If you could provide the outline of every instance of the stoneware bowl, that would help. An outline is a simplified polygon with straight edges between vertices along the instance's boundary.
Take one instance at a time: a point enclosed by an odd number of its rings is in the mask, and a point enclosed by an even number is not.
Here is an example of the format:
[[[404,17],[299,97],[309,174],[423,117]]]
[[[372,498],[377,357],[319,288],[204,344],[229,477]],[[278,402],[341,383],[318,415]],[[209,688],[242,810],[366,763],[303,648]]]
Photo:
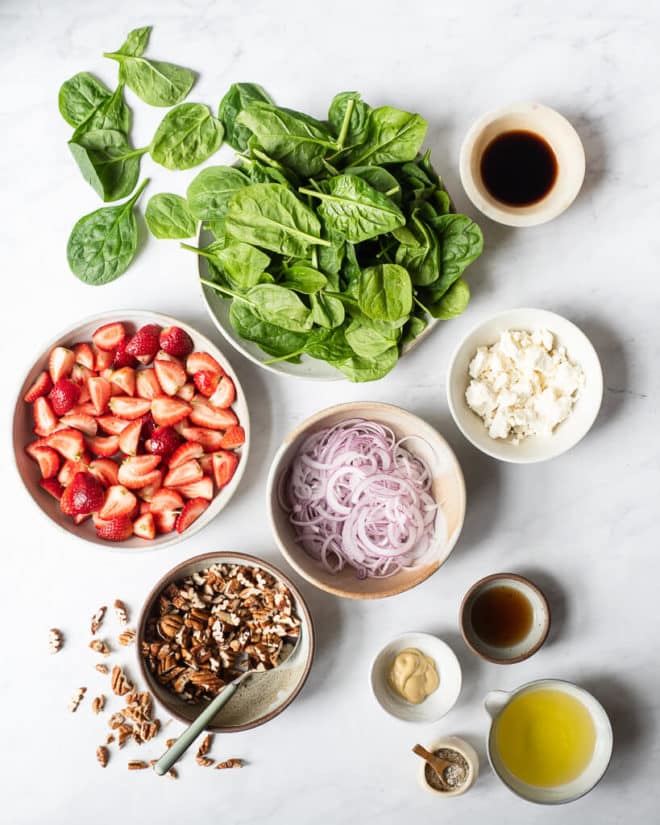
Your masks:
[[[563,116],[554,110],[538,103],[520,103],[503,107],[483,115],[470,128],[461,147],[459,164],[461,180],[466,193],[477,209],[493,220],[506,225],[520,227],[537,225],[550,221],[567,209],[580,191],[585,176],[585,156],[583,146],[575,129]],[[512,206],[495,199],[486,188],[481,175],[481,161],[484,151],[495,138],[508,131],[527,131],[537,134],[546,140],[555,154],[558,169],[555,183],[545,197],[535,203],[525,206]]]
[[[451,648],[442,640],[428,633],[408,632],[392,640],[378,653],[373,662],[371,670],[371,685],[374,696],[380,705],[388,714],[406,722],[427,723],[435,722],[447,714],[457,701],[462,686],[462,674],[459,662]],[[439,678],[439,688],[419,704],[409,703],[397,695],[388,684],[389,669],[396,655],[407,648],[415,648],[434,660]]]
[[[457,541],[462,528],[465,512],[465,487],[462,471],[452,450],[439,433],[422,419],[396,406],[370,402],[353,402],[325,409],[308,418],[287,436],[275,455],[270,469],[267,493],[272,530],[282,554],[297,572],[315,586],[335,595],[357,599],[373,599],[394,595],[410,589],[427,579],[446,561]],[[437,531],[430,558],[424,565],[409,571],[402,571],[386,578],[358,578],[354,569],[347,567],[337,575],[327,571],[296,542],[294,529],[282,504],[280,491],[290,465],[303,441],[314,432],[356,417],[375,421],[391,428],[398,437],[413,435],[420,436],[407,442],[407,447],[426,460],[433,474],[432,493],[442,512],[445,529]]]
[[[613,746],[613,733],[611,723],[606,712],[598,700],[583,688],[567,681],[555,679],[542,679],[525,684],[511,692],[496,690],[487,694],[484,702],[485,708],[492,720],[488,740],[488,758],[494,772],[511,791],[527,801],[543,804],[559,804],[573,801],[583,796],[595,787],[604,775],[610,762]],[[542,787],[529,785],[510,772],[499,756],[496,744],[498,718],[512,699],[522,694],[544,688],[563,691],[581,702],[590,714],[595,727],[596,737],[595,747],[591,760],[582,773],[573,781],[554,787]]]
[[[463,739],[457,736],[447,736],[436,740],[426,749],[433,752],[446,748],[457,751],[465,760],[468,766],[467,777],[465,781],[453,789],[439,790],[429,784],[426,778],[426,763],[418,757],[418,777],[420,785],[427,791],[437,797],[444,798],[459,796],[468,791],[475,783],[479,774],[479,758],[475,749]]]
[[[519,575],[511,573],[500,573],[491,575],[481,579],[470,588],[462,600],[459,612],[459,625],[464,641],[471,650],[485,660],[497,664],[512,664],[525,660],[537,652],[546,640],[550,627],[551,618],[550,609],[546,598],[540,589],[529,580]],[[505,585],[520,592],[529,602],[532,608],[532,625],[526,637],[512,647],[496,647],[489,645],[475,633],[471,620],[472,608],[477,598],[492,588]]]
[[[520,308],[501,312],[479,323],[461,341],[451,357],[448,371],[447,386],[448,405],[455,422],[465,437],[476,447],[493,458],[513,463],[530,463],[548,460],[565,452],[577,444],[589,431],[599,412],[603,393],[603,375],[598,355],[586,335],[572,322],[554,313],[542,309]],[[567,419],[560,424],[549,437],[534,436],[525,439],[516,445],[507,440],[491,438],[481,418],[468,407],[465,395],[469,382],[468,367],[479,347],[493,345],[504,330],[532,330],[547,329],[554,335],[555,345],[564,345],[569,359],[581,367],[585,377],[585,384]]]
[[[293,596],[295,610],[302,623],[300,639],[293,653],[275,670],[245,679],[236,693],[214,718],[207,730],[216,733],[237,732],[257,727],[273,719],[292,703],[301,691],[310,671],[314,655],[315,641],[312,619],[305,601],[296,586],[279,569],[257,557],[232,551],[217,551],[196,556],[181,563],[168,572],[157,582],[144,603],[137,626],[136,651],[140,673],[158,703],[172,716],[188,726],[199,714],[203,706],[184,702],[157,681],[145,663],[140,653],[146,622],[160,593],[173,582],[215,564],[238,564],[263,569],[285,584]]]
[[[188,538],[203,528],[226,506],[240,483],[247,462],[250,443],[250,428],[248,408],[245,395],[235,372],[226,358],[212,342],[188,325],[172,317],[150,311],[132,310],[117,310],[89,317],[66,329],[45,345],[38,357],[21,372],[22,382],[16,397],[13,420],[13,450],[18,473],[28,493],[39,509],[51,522],[71,535],[113,550],[149,550],[160,549]],[[41,370],[47,369],[48,355],[54,347],[60,345],[69,347],[78,342],[91,340],[92,333],[100,326],[113,320],[122,321],[134,329],[148,323],[154,323],[164,327],[175,325],[181,327],[191,336],[196,350],[205,350],[216,359],[235,384],[237,397],[234,408],[246,433],[246,440],[241,449],[240,460],[232,481],[216,495],[202,515],[181,535],[175,531],[159,536],[150,541],[135,537],[119,542],[111,542],[98,538],[91,519],[77,526],[60,509],[58,501],[39,487],[40,475],[38,465],[25,453],[24,448],[34,438],[31,411],[22,398]]]

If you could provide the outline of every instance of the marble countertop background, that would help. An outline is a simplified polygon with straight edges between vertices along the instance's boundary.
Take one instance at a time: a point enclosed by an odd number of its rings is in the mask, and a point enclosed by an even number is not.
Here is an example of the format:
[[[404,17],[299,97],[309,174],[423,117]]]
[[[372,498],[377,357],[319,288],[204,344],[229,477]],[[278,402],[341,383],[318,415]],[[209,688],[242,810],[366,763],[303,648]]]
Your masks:
[[[660,355],[660,235],[658,218],[660,14],[652,2],[601,0],[422,2],[213,2],[209,0],[1,0],[0,5],[0,242],[3,291],[0,343],[7,393],[2,408],[2,667],[1,822],[7,825],[214,822],[307,824],[430,822],[603,824],[656,822],[660,808],[658,542]],[[218,339],[199,298],[194,260],[175,243],[149,239],[126,276],[103,288],[88,288],[69,275],[64,252],[72,223],[100,204],[80,177],[65,145],[70,131],[57,112],[57,90],[64,79],[85,68],[113,84],[115,69],[100,53],[118,46],[129,28],[153,23],[151,54],[201,71],[191,98],[215,106],[231,81],[261,81],[281,104],[322,116],[335,91],[357,88],[374,105],[387,103],[422,112],[431,121],[427,144],[459,207],[477,218],[458,183],[457,160],[462,136],[479,113],[514,100],[538,100],[556,108],[572,120],[586,147],[587,179],[569,212],[547,226],[515,231],[482,219],[486,253],[467,273],[474,300],[464,316],[440,327],[386,379],[373,385],[310,384],[269,375],[221,344],[241,377],[253,415],[254,444],[246,476],[232,506],[201,533],[162,553],[108,553],[60,534],[41,518],[21,489],[8,450],[14,387],[45,341],[79,318],[107,309],[142,308],[172,313]],[[393,599],[366,604],[338,600],[302,583],[318,628],[318,653],[306,689],[285,713],[262,729],[215,739],[215,758],[241,756],[250,763],[242,772],[203,771],[188,756],[178,782],[159,782],[150,772],[127,772],[126,759],[158,756],[158,748],[127,748],[100,771],[93,756],[104,724],[90,713],[89,700],[102,686],[86,649],[88,619],[98,606],[122,597],[136,614],[151,585],[176,562],[207,549],[236,548],[280,562],[266,519],[265,482],[271,456],[285,434],[302,418],[333,402],[370,399],[399,403],[432,422],[451,442],[465,471],[469,508],[463,534],[447,565],[421,587]],[[545,465],[503,466],[474,450],[452,424],[443,392],[448,356],[467,328],[498,310],[521,305],[544,307],[568,316],[586,331],[602,358],[606,389],[602,411],[590,435],[573,451]],[[572,679],[592,690],[610,712],[616,736],[611,770],[591,795],[560,809],[535,807],[516,798],[495,779],[485,760],[485,693],[545,676]],[[462,595],[477,578],[502,569],[528,574],[546,590],[554,613],[550,640],[533,659],[506,669],[481,662],[466,649],[457,632],[457,612]],[[434,632],[452,644],[463,665],[464,687],[456,708],[435,726],[412,727],[386,716],[372,699],[367,678],[372,657],[390,637],[410,628]],[[465,798],[441,802],[418,788],[412,745],[454,732],[475,744],[482,760],[480,780]],[[171,173],[144,159],[153,191],[183,191],[194,173]],[[128,96],[136,114],[135,145],[146,144],[162,114]],[[45,640],[50,626],[63,628],[69,644],[59,656],[48,657]],[[65,711],[70,695],[84,683],[89,697],[75,716]],[[231,152],[224,148],[213,162],[230,162]]]

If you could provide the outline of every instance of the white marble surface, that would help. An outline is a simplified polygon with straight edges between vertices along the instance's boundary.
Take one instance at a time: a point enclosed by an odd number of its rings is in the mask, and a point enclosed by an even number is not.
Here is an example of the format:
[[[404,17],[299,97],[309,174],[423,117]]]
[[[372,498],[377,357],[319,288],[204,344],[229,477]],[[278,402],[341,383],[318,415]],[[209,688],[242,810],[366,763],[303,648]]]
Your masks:
[[[65,243],[74,220],[99,204],[80,178],[65,145],[69,130],[57,113],[57,87],[72,73],[86,68],[112,82],[115,68],[100,57],[136,25],[155,24],[151,53],[201,70],[193,98],[215,105],[232,80],[260,80],[281,103],[321,115],[336,90],[358,88],[374,104],[389,103],[421,111],[432,123],[427,142],[460,208],[469,209],[456,177],[460,138],[477,114],[508,101],[535,99],[556,107],[573,121],[586,146],[588,172],[584,190],[565,216],[546,226],[516,232],[482,220],[487,251],[468,276],[475,298],[465,316],[442,327],[386,379],[374,385],[310,385],[269,375],[228,351],[249,395],[255,433],[252,456],[240,493],[225,513],[202,532],[173,549],[130,556],[95,549],[55,532],[23,494],[7,453],[3,453],[2,668],[1,821],[7,825],[159,822],[393,823],[441,820],[468,823],[645,823],[658,822],[659,639],[657,501],[660,478],[657,437],[660,347],[658,333],[660,234],[658,230],[659,18],[653,3],[606,0],[429,2],[212,2],[208,0],[3,0],[0,4],[0,158],[3,374],[11,387],[44,341],[78,318],[105,309],[150,308],[178,315],[213,336],[195,285],[195,262],[172,243],[150,240],[127,275],[106,288],[87,288],[68,274]],[[102,725],[85,702],[75,717],[65,712],[70,695],[82,683],[92,696],[101,685],[86,649],[88,618],[98,605],[120,596],[136,611],[151,584],[174,563],[203,550],[233,547],[279,561],[265,518],[265,479],[270,457],[285,433],[301,418],[334,401],[372,398],[402,404],[435,424],[453,444],[465,470],[469,502],[465,531],[448,564],[422,587],[396,598],[366,605],[337,600],[303,585],[319,630],[318,654],[308,684],[294,705],[267,727],[215,741],[215,756],[244,756],[251,765],[239,773],[204,772],[188,757],[176,783],[125,770],[126,758],[142,755],[127,748],[102,772],[93,760]],[[471,449],[449,419],[443,391],[448,354],[466,329],[491,312],[516,305],[538,305],[565,314],[584,328],[601,354],[607,387],[601,415],[589,436],[572,452],[545,465],[502,466]],[[592,689],[612,715],[617,743],[608,776],[590,796],[560,810],[534,807],[510,795],[484,764],[478,784],[464,799],[442,802],[418,789],[412,745],[449,732],[464,735],[484,754],[484,693],[546,675],[572,679]],[[499,569],[526,572],[546,589],[553,608],[550,642],[530,661],[505,669],[479,662],[458,639],[456,616],[460,597],[476,578]],[[454,711],[436,726],[413,728],[385,716],[369,695],[369,660],[387,639],[409,628],[436,632],[453,645],[464,667],[464,690]],[[182,192],[191,175],[170,173],[144,161],[154,187]],[[136,143],[146,142],[161,114],[131,99],[137,113]],[[66,650],[52,659],[46,652],[46,630],[56,624],[69,638]],[[7,451],[12,390],[3,401],[3,450]]]

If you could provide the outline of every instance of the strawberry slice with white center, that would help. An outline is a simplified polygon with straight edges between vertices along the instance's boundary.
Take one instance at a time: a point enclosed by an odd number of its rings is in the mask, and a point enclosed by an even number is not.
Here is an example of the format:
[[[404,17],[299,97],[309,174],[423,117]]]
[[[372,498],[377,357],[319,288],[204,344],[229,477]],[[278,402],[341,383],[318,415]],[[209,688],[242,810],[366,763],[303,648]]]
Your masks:
[[[64,492],[64,487],[60,484],[58,480],[54,478],[42,479],[39,483],[41,488],[58,500],[60,500]]]
[[[181,388],[177,393],[177,397],[182,399],[187,402],[190,402],[194,396],[196,388],[193,382],[188,381]]]
[[[212,356],[205,352],[193,352],[188,357],[186,361],[186,369],[189,375],[193,375],[199,371],[208,370],[220,376],[224,375],[224,371],[218,362]]]
[[[70,376],[75,363],[75,355],[73,351],[64,347],[58,346],[53,349],[50,353],[48,367],[51,379],[55,385],[60,378]]]
[[[99,327],[93,334],[92,339],[95,346],[99,349],[105,351],[113,351],[124,341],[126,334],[124,324],[120,322],[112,322]]]
[[[24,401],[27,403],[31,403],[44,396],[52,389],[53,383],[48,372],[42,371],[28,390],[24,396]]]
[[[149,474],[148,483],[139,489],[138,493],[141,499],[146,502],[150,502],[155,494],[157,493],[162,486],[163,471],[160,469],[156,469]]]
[[[60,465],[60,457],[56,451],[48,446],[38,446],[38,444],[30,444],[25,449],[27,454],[38,463],[42,478],[49,479],[57,475]]]
[[[87,472],[89,468],[89,458],[86,453],[85,456],[78,461],[66,460],[62,466],[58,475],[58,482],[65,487],[69,485],[77,473],[82,472]]]
[[[78,461],[82,456],[85,450],[85,444],[82,433],[78,430],[69,428],[56,431],[50,434],[47,438],[47,444],[63,456],[72,461]]]
[[[119,483],[108,488],[104,502],[99,512],[100,519],[108,520],[125,515],[131,515],[135,509],[137,502],[137,498],[132,492]]]
[[[160,426],[173,426],[186,418],[189,414],[191,410],[191,406],[181,399],[171,398],[168,396],[160,396],[151,400],[151,409],[152,415],[156,423]]]
[[[111,384],[120,389],[125,395],[134,396],[136,391],[136,371],[132,368],[128,366],[115,370],[110,377]]]
[[[106,433],[112,435],[120,435],[123,430],[131,424],[130,420],[121,418],[114,416],[106,415],[108,416],[100,416],[96,419],[99,427]]]
[[[137,371],[136,382],[136,389],[137,395],[141,398],[152,400],[152,399],[162,395],[163,391],[159,383],[154,370],[150,369]]]
[[[89,449],[95,456],[108,457],[115,455],[119,449],[119,436],[109,436],[105,437],[101,436],[96,436],[87,439],[87,445]]]
[[[235,453],[224,450],[221,450],[213,454],[213,471],[215,483],[218,489],[221,489],[229,483],[233,477],[239,462],[239,458]]]
[[[133,531],[134,535],[143,539],[148,540],[154,539],[156,534],[156,527],[153,515],[150,513],[146,513],[138,517],[133,524]]]
[[[177,487],[198,481],[203,478],[203,472],[198,461],[193,459],[182,464],[174,468],[171,468],[165,477],[163,483],[165,487]]]
[[[102,457],[94,460],[89,464],[89,472],[100,480],[104,486],[109,487],[118,484],[118,474],[119,466],[111,459]]]
[[[204,452],[202,445],[198,443],[185,443],[178,447],[171,456],[168,463],[170,469],[173,469],[182,465],[191,460],[200,458]]]
[[[140,418],[149,411],[153,402],[146,399],[123,396],[113,396],[110,400],[108,405],[113,415],[123,418],[132,420]]]
[[[205,475],[213,473],[213,468],[212,463],[213,453],[206,453],[198,459]]]
[[[168,511],[160,513],[154,515],[154,520],[156,528],[158,534],[166,534],[173,531],[179,514],[175,511]]]
[[[97,434],[98,427],[97,420],[93,417],[89,415],[81,414],[71,412],[60,418],[60,424],[67,428],[71,428],[79,430],[85,435],[92,437]]]
[[[96,377],[88,379],[87,386],[90,396],[91,402],[93,405],[97,415],[104,414],[111,396],[111,384],[107,379],[100,377]]]
[[[54,412],[50,403],[46,397],[38,397],[35,401],[33,406],[34,428],[34,432],[40,436],[47,436],[54,431],[58,424],[58,419]]]
[[[185,385],[187,378],[184,368],[179,364],[173,361],[156,359],[153,364],[154,370],[159,383],[162,388],[164,393],[170,396],[174,396]]]
[[[133,536],[133,524],[131,520],[128,516],[122,516],[117,518],[108,520],[95,520],[96,531],[98,537],[110,541],[123,541]]]
[[[213,395],[220,381],[220,375],[216,372],[209,370],[200,370],[194,374],[193,381],[197,389],[204,397],[209,398]]]
[[[156,469],[161,460],[160,456],[154,455],[142,455],[127,458],[120,464],[118,477],[119,483],[130,489],[138,489],[146,486],[152,483],[159,471]]]
[[[112,368],[114,362],[115,352],[111,350],[107,351],[94,347],[93,349],[95,358],[94,365],[94,370],[98,373],[108,369]]]
[[[209,401],[212,406],[219,408],[229,408],[234,402],[236,398],[236,392],[234,383],[230,377],[225,375],[221,379],[218,384],[217,388],[209,398]]]
[[[83,342],[75,345],[73,348],[75,359],[75,363],[84,367],[90,370],[95,370],[95,358],[94,351],[88,342]]]
[[[222,431],[201,427],[184,427],[182,432],[183,437],[188,441],[199,443],[203,448],[205,452],[212,452],[222,448],[223,444],[224,435]]]
[[[191,402],[190,422],[196,425],[212,429],[220,429],[224,430],[231,426],[238,424],[238,420],[233,411],[226,409],[221,409],[214,407],[205,399],[200,395],[196,395]]]
[[[183,509],[177,518],[175,525],[177,532],[181,533],[189,527],[209,506],[209,502],[203,498],[195,498],[186,502]]]
[[[176,487],[176,490],[187,499],[202,498],[208,501],[212,500],[214,495],[214,486],[213,481],[209,476],[205,476],[198,481]]]
[[[175,510],[179,511],[183,507],[184,503],[183,499],[180,493],[174,490],[163,487],[155,493],[150,502],[150,511],[155,514],[167,512]]]
[[[246,438],[244,428],[239,425],[235,425],[228,428],[223,435],[220,446],[224,449],[234,449],[244,444]]]
[[[143,422],[141,418],[133,421],[123,430],[119,436],[119,449],[125,454],[129,456],[136,456]]]

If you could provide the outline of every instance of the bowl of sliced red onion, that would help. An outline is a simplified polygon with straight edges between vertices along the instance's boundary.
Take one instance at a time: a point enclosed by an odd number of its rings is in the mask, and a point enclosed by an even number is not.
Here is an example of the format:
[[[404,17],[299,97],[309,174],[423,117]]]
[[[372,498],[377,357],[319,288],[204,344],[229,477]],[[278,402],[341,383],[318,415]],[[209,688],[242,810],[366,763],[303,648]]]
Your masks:
[[[465,511],[465,487],[462,471],[450,446],[438,432],[426,422],[400,407],[372,402],[353,402],[324,409],[305,421],[286,438],[273,459],[268,481],[268,495],[272,528],[282,554],[300,575],[321,589],[339,596],[358,599],[381,598],[408,590],[427,579],[447,560],[461,532]]]

